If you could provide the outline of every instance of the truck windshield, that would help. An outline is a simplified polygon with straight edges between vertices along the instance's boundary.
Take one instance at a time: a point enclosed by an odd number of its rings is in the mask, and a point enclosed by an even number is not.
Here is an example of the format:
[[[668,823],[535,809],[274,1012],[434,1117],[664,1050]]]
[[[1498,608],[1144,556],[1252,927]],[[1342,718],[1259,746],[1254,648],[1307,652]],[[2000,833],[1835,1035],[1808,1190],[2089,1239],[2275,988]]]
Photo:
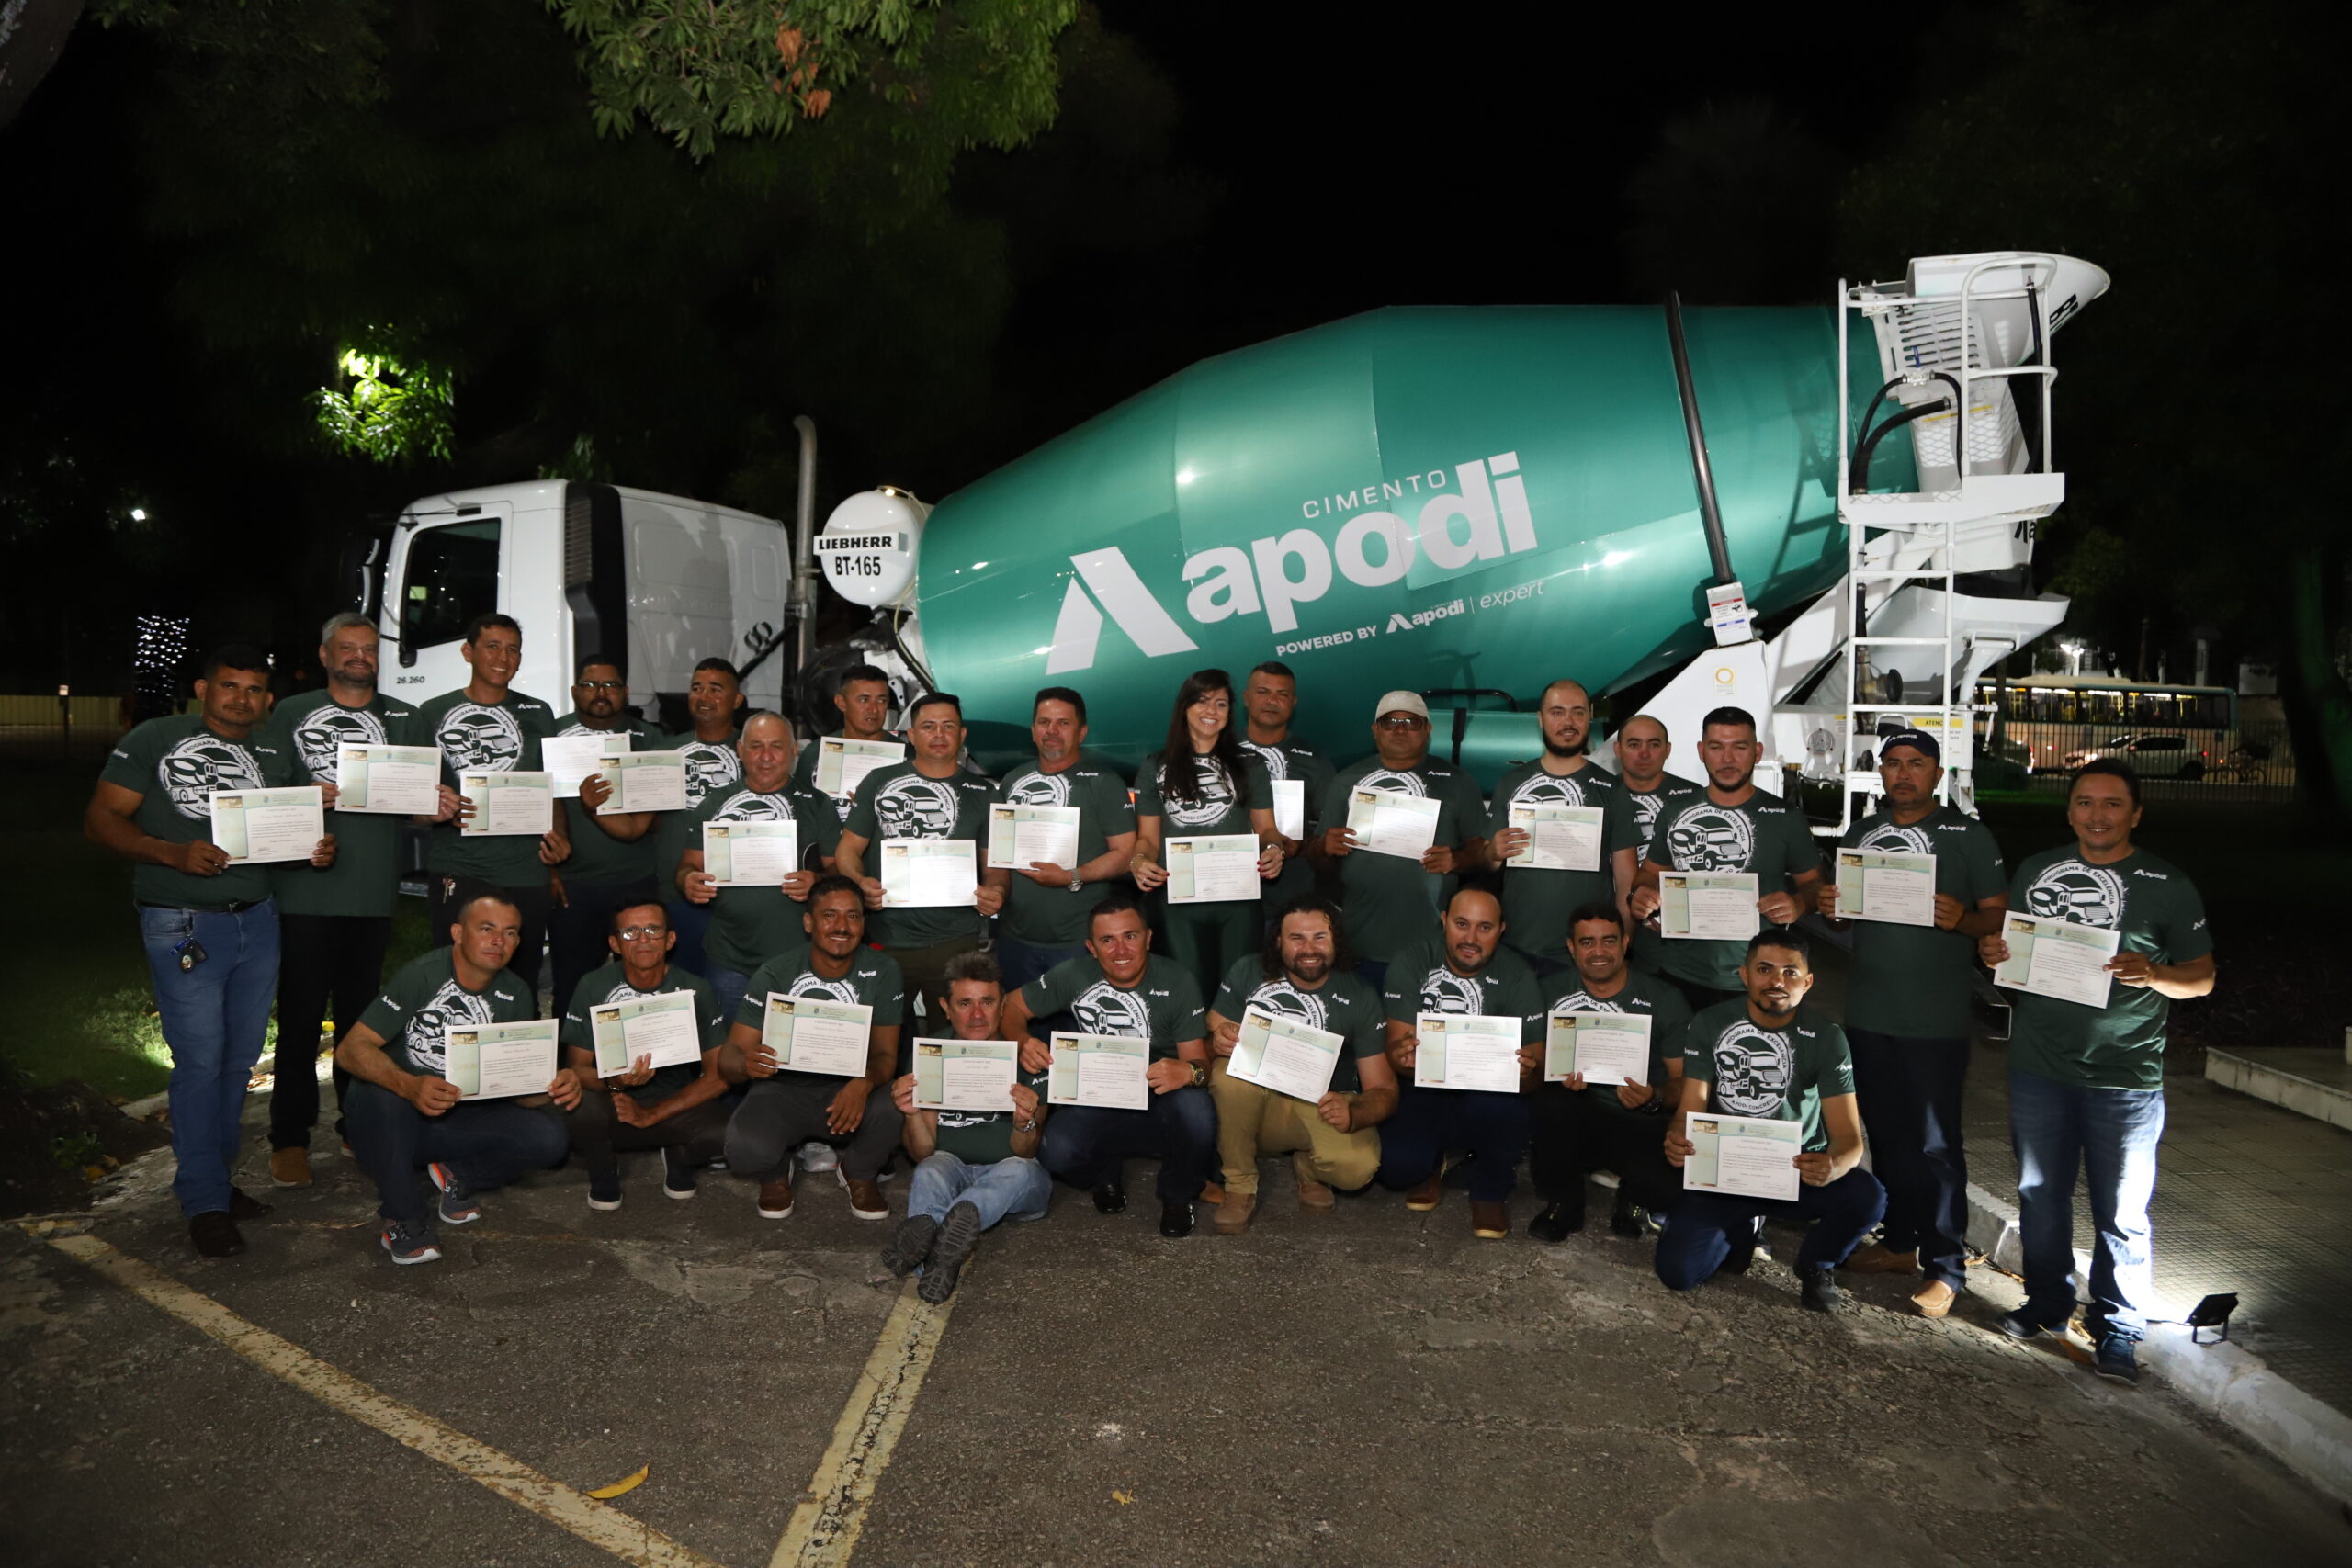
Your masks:
[[[401,634],[405,648],[415,649],[461,639],[471,618],[497,608],[501,522],[492,517],[421,530],[410,543],[401,599]]]

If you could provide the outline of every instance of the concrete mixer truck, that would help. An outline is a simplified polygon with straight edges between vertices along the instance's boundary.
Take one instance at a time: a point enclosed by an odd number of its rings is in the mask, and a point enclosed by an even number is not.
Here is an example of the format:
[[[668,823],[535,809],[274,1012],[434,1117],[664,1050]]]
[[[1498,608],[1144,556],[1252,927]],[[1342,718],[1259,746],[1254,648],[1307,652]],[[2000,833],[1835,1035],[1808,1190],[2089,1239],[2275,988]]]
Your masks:
[[[1871,734],[1913,723],[1942,731],[1956,790],[1969,790],[1968,695],[1986,667],[2056,626],[2066,603],[2030,585],[2035,528],[2064,495],[2052,445],[2055,333],[2109,284],[2099,268],[2062,255],[2015,252],[1915,259],[1899,281],[1840,286],[1832,308],[1412,308],[1377,310],[1202,361],[933,505],[889,487],[851,495],[810,537],[806,459],[800,530],[722,508],[615,487],[545,482],[422,499],[368,547],[362,581],[381,619],[393,689],[413,697],[463,682],[454,636],[478,609],[504,608],[527,627],[523,689],[555,695],[578,651],[626,651],[634,702],[650,713],[681,694],[695,658],[722,651],[751,666],[754,701],[785,701],[797,675],[859,659],[888,669],[900,701],[934,683],[961,694],[982,765],[1023,754],[1031,694],[1043,684],[1074,684],[1089,695],[1092,748],[1130,768],[1159,742],[1174,689],[1191,669],[1281,660],[1298,672],[1304,737],[1341,756],[1366,750],[1367,699],[1390,687],[1421,690],[1433,711],[1434,740],[1487,783],[1540,746],[1532,707],[1546,681],[1572,673],[1599,696],[1637,697],[1679,738],[1725,703],[1758,715],[1776,786],[1790,773],[1868,793]],[[813,648],[815,575],[873,616],[850,648]]]

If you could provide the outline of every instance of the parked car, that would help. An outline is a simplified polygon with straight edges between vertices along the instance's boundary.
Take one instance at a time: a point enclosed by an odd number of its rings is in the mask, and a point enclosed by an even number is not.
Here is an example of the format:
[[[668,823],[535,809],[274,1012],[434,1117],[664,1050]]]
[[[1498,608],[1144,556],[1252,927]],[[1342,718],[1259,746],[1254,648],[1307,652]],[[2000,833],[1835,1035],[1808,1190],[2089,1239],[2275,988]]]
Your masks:
[[[2144,778],[2176,778],[2193,781],[2205,777],[2211,764],[2210,756],[2183,735],[2153,733],[2122,736],[2103,743],[2076,750],[2064,757],[2063,766],[2071,771],[2098,757],[2111,757],[2128,762]]]

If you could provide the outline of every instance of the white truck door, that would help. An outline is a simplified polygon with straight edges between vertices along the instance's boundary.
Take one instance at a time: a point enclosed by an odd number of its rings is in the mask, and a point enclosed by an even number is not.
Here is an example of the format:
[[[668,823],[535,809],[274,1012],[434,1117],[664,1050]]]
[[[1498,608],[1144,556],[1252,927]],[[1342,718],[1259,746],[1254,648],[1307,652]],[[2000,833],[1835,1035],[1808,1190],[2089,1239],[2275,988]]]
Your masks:
[[[469,514],[432,519],[395,535],[380,632],[391,655],[386,661],[387,689],[414,704],[465,684],[470,676],[460,653],[468,624],[477,615],[499,609],[511,522],[507,506],[493,503]]]

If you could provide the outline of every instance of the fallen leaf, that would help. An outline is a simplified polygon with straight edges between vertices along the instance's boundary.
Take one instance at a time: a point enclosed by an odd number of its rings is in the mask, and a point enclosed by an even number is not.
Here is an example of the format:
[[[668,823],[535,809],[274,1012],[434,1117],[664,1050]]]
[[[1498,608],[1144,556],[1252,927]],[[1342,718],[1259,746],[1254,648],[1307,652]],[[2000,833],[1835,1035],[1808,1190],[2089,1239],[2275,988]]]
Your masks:
[[[587,1493],[590,1497],[601,1500],[609,1500],[631,1491],[646,1481],[650,1472],[650,1464],[624,1479],[610,1485]]]
[[[1131,1504],[1134,1500],[1132,1495],[1125,1491],[1115,1489],[1111,1495],[1114,1501],[1124,1506]]]

